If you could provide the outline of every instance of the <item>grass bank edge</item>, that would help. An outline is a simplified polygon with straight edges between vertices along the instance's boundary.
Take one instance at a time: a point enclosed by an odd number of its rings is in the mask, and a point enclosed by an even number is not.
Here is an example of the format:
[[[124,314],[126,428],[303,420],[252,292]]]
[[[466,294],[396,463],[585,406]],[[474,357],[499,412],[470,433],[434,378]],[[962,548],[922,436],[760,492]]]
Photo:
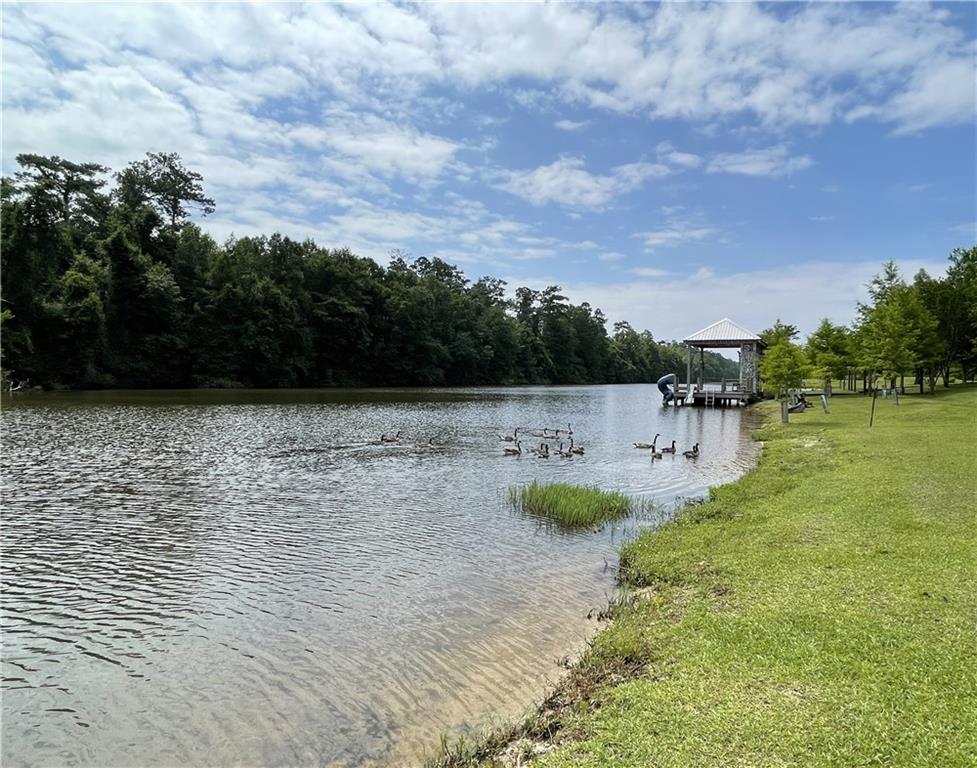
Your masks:
[[[633,623],[638,613],[651,605],[668,618],[689,599],[686,591],[661,584],[653,591],[646,575],[636,577],[626,565],[629,545],[623,545],[617,578],[620,592],[598,615],[598,620],[606,624],[588,641],[586,650],[540,704],[521,718],[453,739],[442,733],[439,754],[425,761],[425,768],[462,768],[515,766],[547,752],[547,743],[563,730],[566,715],[585,713],[598,704],[595,700],[600,689],[621,684],[641,673],[651,650],[636,640]],[[709,520],[708,507],[720,489],[740,483],[759,469],[764,458],[761,450],[757,465],[737,481],[710,489],[709,498],[691,499],[676,511],[673,519],[658,528],[644,532],[638,538],[654,537],[666,528]],[[549,518],[554,516],[524,507],[525,489],[534,486],[560,486],[622,497],[633,504],[621,516],[629,514],[639,502],[621,494],[596,488],[557,483],[540,484],[534,482],[511,487],[508,492],[509,503],[526,511]],[[764,411],[762,424],[751,437],[764,447],[767,431],[775,428],[775,403],[759,403],[755,407]]]
[[[771,691],[742,690],[736,677],[724,678],[702,662],[702,645],[716,625],[742,611],[742,600],[764,602],[766,595],[751,593],[752,583],[743,580],[743,557],[766,548],[802,546],[806,554],[842,562],[841,571],[825,562],[826,605],[792,604],[792,588],[803,596],[805,586],[787,566],[774,574],[768,588],[783,591],[789,609],[777,621],[829,622],[842,615],[861,633],[860,644],[898,642],[953,679],[913,694],[924,703],[934,692],[952,704],[923,713],[887,712],[900,706],[890,695],[870,688],[865,678],[844,681],[851,668],[838,669],[831,653],[809,662],[831,690],[826,702],[839,711],[850,709],[867,733],[886,733],[888,713],[910,736],[883,742],[893,762],[938,765],[964,765],[967,744],[977,756],[977,716],[966,726],[966,713],[951,686],[977,695],[977,677],[959,662],[966,650],[951,651],[945,660],[911,647],[885,602],[909,600],[908,608],[894,612],[897,622],[920,608],[914,587],[882,581],[878,595],[841,580],[842,591],[830,592],[831,580],[866,557],[887,557],[895,568],[915,545],[930,549],[941,534],[920,532],[908,503],[920,484],[930,493],[945,491],[949,483],[926,477],[914,480],[884,472],[887,462],[911,453],[898,424],[915,421],[913,436],[945,450],[966,439],[965,413],[973,425],[977,390],[970,388],[908,399],[872,432],[862,427],[865,400],[853,398],[831,416],[804,417],[781,427],[767,404],[765,425],[753,436],[765,445],[756,468],[733,483],[713,489],[705,503],[686,505],[672,522],[625,545],[621,559],[622,595],[605,614],[614,620],[594,636],[589,648],[543,704],[521,723],[494,731],[486,741],[468,739],[429,766],[512,766],[534,758],[544,766],[660,763],[678,765],[778,762],[769,749],[806,755],[808,764],[830,764],[832,757],[859,763],[873,745],[856,739],[842,749],[815,724],[833,717],[809,702],[743,714],[747,726],[768,735],[733,749],[727,741],[742,737],[740,722],[720,724],[713,744],[695,729],[708,730],[701,708],[722,710],[721,696],[778,697],[784,681],[770,680]],[[800,508],[826,504],[833,492],[850,506],[854,498],[869,509],[865,530],[854,530],[855,514],[825,515],[820,509],[784,511],[777,504],[794,493],[804,495]],[[625,743],[653,709],[656,720],[644,726],[664,731],[654,738],[672,750],[663,763],[661,754],[627,757],[654,743]],[[965,746],[925,752],[934,740],[929,721],[939,722],[948,721],[947,743]],[[974,613],[973,599],[943,583],[943,602]],[[940,503],[950,508],[949,538],[969,515],[945,493]],[[965,490],[974,488],[966,457],[974,457],[973,448],[962,458],[951,453]],[[971,625],[948,619],[966,648],[976,652]],[[872,660],[885,675],[916,675],[912,664],[880,664],[877,657]],[[864,664],[859,648],[841,648],[837,656],[848,664]],[[920,429],[920,420],[936,416],[950,436]],[[785,744],[772,748],[767,731],[780,727]],[[904,499],[906,508],[894,514],[883,506],[892,498]],[[852,462],[865,471],[862,488],[854,489]],[[693,687],[668,694],[674,678],[683,677]],[[936,567],[920,583],[950,581]],[[705,758],[721,744],[734,751],[714,760]],[[815,622],[801,639],[823,635],[823,626]],[[916,575],[896,568],[895,581],[911,581]],[[879,545],[871,539],[896,541],[898,549]],[[789,695],[818,698],[801,687]],[[737,674],[756,675],[748,662]],[[678,736],[668,731],[668,716],[673,718]],[[768,633],[771,622],[750,629]],[[850,689],[852,702],[837,694]],[[929,638],[931,646],[943,639],[941,634]],[[635,721],[615,734],[629,716]],[[799,712],[806,717],[783,725]],[[924,602],[930,592],[916,589]]]

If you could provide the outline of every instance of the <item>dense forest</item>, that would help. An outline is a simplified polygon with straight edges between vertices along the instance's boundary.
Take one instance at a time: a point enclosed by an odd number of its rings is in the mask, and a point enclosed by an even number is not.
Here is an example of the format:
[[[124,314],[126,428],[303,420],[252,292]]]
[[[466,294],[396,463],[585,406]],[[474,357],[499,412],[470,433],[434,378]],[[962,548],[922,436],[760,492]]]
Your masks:
[[[104,166],[36,155],[19,155],[20,172],[2,181],[2,368],[7,378],[36,385],[81,387],[314,386],[618,383],[654,381],[666,372],[685,370],[684,346],[656,341],[651,334],[619,321],[608,334],[606,316],[588,304],[572,305],[555,285],[539,291],[520,286],[510,299],[505,282],[488,276],[471,283],[457,268],[439,259],[394,257],[386,267],[342,249],[329,249],[281,236],[236,238],[219,245],[188,218],[192,210],[204,215],[216,209],[198,174],[186,168],[177,154],[152,153],[112,175]],[[738,377],[737,363],[715,354],[707,354],[704,375],[707,380]]]

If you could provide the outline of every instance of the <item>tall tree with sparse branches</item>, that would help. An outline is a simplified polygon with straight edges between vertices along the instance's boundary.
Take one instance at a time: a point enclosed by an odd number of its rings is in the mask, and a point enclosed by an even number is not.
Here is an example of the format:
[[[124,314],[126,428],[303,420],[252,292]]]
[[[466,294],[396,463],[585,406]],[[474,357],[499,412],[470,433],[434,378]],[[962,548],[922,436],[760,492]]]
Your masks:
[[[188,208],[197,208],[204,216],[215,211],[215,201],[204,194],[202,175],[185,167],[178,153],[147,153],[146,159],[132,163],[117,175],[118,188],[116,193],[120,203],[133,209],[143,205],[150,205],[156,209],[164,220],[174,229],[185,222],[188,216]]]

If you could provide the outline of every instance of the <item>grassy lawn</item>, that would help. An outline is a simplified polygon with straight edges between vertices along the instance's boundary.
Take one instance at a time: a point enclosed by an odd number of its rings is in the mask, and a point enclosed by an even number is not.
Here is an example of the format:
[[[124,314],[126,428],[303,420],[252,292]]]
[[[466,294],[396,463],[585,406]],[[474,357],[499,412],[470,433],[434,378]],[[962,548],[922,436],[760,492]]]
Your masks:
[[[974,766],[977,756],[977,388],[957,389],[934,396],[904,397],[898,408],[885,400],[870,431],[867,398],[834,399],[830,416],[816,409],[765,430],[762,466],[738,483],[717,490],[707,504],[691,508],[680,521],[630,544],[622,554],[627,582],[650,589],[619,611],[615,623],[599,637],[585,665],[593,668],[629,666],[636,672],[627,682],[597,689],[594,703],[564,717],[556,738],[563,746],[536,762],[541,766],[866,765]]]
[[[535,754],[534,767],[571,766],[977,766],[977,388],[956,387],[933,396],[905,396],[899,407],[882,400],[873,429],[867,428],[869,400],[859,397],[834,398],[830,416],[817,408],[763,430],[765,445],[760,467],[737,483],[717,489],[707,503],[688,508],[680,520],[625,547],[622,574],[633,589],[582,661],[532,720],[508,736],[524,736],[497,762],[514,766]],[[477,764],[482,754],[461,761]]]

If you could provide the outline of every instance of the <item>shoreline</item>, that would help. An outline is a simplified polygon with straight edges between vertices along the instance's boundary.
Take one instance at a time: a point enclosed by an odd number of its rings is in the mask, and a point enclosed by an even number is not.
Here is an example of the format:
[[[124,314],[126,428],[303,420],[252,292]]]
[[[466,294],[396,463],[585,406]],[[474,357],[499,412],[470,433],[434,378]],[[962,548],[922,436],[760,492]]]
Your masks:
[[[971,616],[977,606],[963,576],[975,563],[966,532],[976,522],[967,502],[977,497],[972,476],[977,454],[968,435],[974,424],[977,388],[962,385],[938,394],[905,396],[868,429],[865,398],[834,398],[830,416],[816,408],[780,426],[773,406],[760,404],[764,419],[754,436],[763,446],[757,465],[738,480],[712,489],[707,500],[682,507],[671,522],[622,546],[618,581],[622,591],[603,616],[609,619],[560,683],[525,717],[471,739],[443,742],[441,753],[428,759],[427,768],[600,765],[838,764],[860,764],[882,756],[880,764],[963,765],[977,753],[977,725],[966,717],[966,702],[977,695],[977,679],[966,660],[977,656]],[[951,455],[924,470],[912,458],[915,451],[935,457],[941,448]],[[935,743],[933,730],[957,739]],[[940,645],[949,633],[958,637],[948,649]],[[921,557],[934,548],[943,558]]]
[[[621,669],[601,669],[591,665],[590,656],[598,639],[620,619],[624,610],[634,610],[642,600],[656,598],[652,586],[632,584],[624,571],[626,543],[618,548],[619,561],[615,581],[615,596],[595,616],[597,623],[590,635],[567,656],[566,671],[554,685],[545,689],[542,701],[525,710],[523,714],[485,727],[471,735],[450,736],[442,734],[439,754],[432,756],[429,749],[423,763],[424,768],[467,768],[487,765],[493,768],[515,768],[552,750],[550,741],[558,728],[561,715],[589,699],[589,695],[601,685],[620,685],[641,671],[641,665],[628,666],[635,660],[622,659]],[[685,513],[710,502],[713,491],[735,485],[758,470],[763,458],[762,431],[774,425],[774,404],[761,401],[752,407],[763,412],[750,437],[757,446],[753,465],[736,480],[711,488],[708,496],[687,498],[676,504],[666,523],[639,534],[637,538],[650,537],[677,524]]]

